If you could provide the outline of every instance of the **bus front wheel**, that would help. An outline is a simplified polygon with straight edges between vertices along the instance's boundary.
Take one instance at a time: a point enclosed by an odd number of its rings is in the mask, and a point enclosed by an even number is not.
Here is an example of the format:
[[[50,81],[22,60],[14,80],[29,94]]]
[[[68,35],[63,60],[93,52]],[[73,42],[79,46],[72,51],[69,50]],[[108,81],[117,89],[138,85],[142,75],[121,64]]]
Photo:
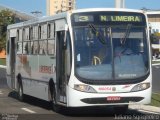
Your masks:
[[[61,107],[58,105],[54,103],[52,103],[52,107],[53,111],[59,113],[61,111]]]

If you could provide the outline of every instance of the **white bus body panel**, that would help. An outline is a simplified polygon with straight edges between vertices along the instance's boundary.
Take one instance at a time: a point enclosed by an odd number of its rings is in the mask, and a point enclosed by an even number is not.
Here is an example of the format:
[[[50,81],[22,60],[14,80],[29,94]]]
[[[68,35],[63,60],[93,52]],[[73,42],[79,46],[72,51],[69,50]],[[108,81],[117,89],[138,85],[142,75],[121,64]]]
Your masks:
[[[24,94],[36,97],[37,98],[43,99],[44,100],[49,101],[48,96],[48,83],[43,82],[36,80],[38,81],[32,80],[34,81],[31,80],[23,79],[23,88]]]
[[[148,104],[152,101],[150,101],[151,95],[148,95],[148,93],[151,93],[151,88],[150,88],[146,90],[137,92],[121,93],[116,94],[110,93],[106,94],[94,93],[88,93],[77,91],[72,88],[68,87],[69,94],[68,98],[69,96],[68,101],[68,106],[71,107],[77,107],[82,106],[80,107],[91,106],[95,106],[110,105],[122,105],[127,104],[125,105],[130,104]],[[130,103],[110,103],[106,104],[108,103],[104,104],[88,104],[81,101],[81,99],[89,98],[93,99],[91,98],[98,98],[105,97],[107,99],[108,96],[115,96],[126,97],[130,96],[135,97],[140,96],[138,97],[142,97],[146,98],[139,102],[134,102],[130,101]]]
[[[16,75],[18,75],[20,73],[22,77],[23,89],[24,94],[30,95],[41,99],[49,101],[49,91],[48,84],[50,79],[53,79],[55,84],[56,82],[56,70],[55,72],[56,64],[56,57],[52,55],[53,56],[47,55],[23,55],[23,58],[21,55],[17,55],[16,58]],[[55,20],[56,30],[56,31],[60,31],[65,30],[65,27],[66,23],[65,19],[60,19],[62,20]],[[50,73],[48,73],[42,70],[44,67],[48,69],[50,69]],[[56,49],[56,46],[55,47]]]
[[[68,102],[67,106],[71,107],[75,107],[82,106],[82,107],[89,106],[94,106],[111,105],[116,105],[133,104],[149,104],[151,101],[152,85],[148,89],[141,91],[134,92],[130,92],[133,87],[138,84],[122,85],[88,85],[94,88],[97,92],[98,93],[91,93],[81,92],[74,89],[74,84],[78,84],[82,84],[84,83],[80,83],[76,78],[72,78],[74,79],[74,83],[73,85],[71,81],[68,87],[67,86],[68,96]],[[127,97],[143,97],[144,99],[138,102],[135,102],[131,101],[128,103],[114,103],[96,104],[90,104],[82,102],[81,99],[90,98],[101,98],[105,97],[107,102],[107,98],[108,96],[112,96]],[[105,87],[115,87],[116,89],[116,91],[112,91],[112,89],[110,90],[106,89],[105,91],[97,89],[98,88],[102,87],[100,88]],[[150,76],[144,81],[141,83],[146,83],[151,81],[152,75],[148,75]],[[121,92],[122,91],[124,92]]]
[[[21,65],[20,60],[18,57],[17,64],[17,69],[16,74],[20,73],[23,77],[23,81],[22,79],[23,85],[23,90],[24,94],[30,95],[41,99],[49,101],[48,100],[48,83],[51,78],[53,78],[54,81],[56,78],[55,70],[54,70],[56,62],[54,57],[54,59],[51,58],[54,56],[40,56],[42,55],[33,56],[29,55],[31,56],[26,56],[27,60],[29,61],[28,64],[22,64]],[[51,70],[50,73],[45,73],[47,72],[41,70],[45,68],[43,67],[45,67]]]

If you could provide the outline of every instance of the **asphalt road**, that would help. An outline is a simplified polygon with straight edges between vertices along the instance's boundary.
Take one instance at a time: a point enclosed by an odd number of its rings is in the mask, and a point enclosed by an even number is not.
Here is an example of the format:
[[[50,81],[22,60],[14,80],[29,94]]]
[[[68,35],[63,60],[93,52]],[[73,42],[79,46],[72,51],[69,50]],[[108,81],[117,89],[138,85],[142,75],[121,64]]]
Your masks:
[[[34,98],[35,97],[25,96],[26,98],[24,102],[21,102],[17,100],[16,96],[16,92],[10,90],[7,86],[5,75],[5,69],[0,69],[0,120],[26,120],[52,120],[50,119],[57,120],[105,120],[113,120],[118,119],[122,120],[128,117],[128,119],[133,119],[137,120],[138,118],[139,117],[143,119],[149,120],[153,118],[153,120],[160,119],[157,115],[151,114],[146,112],[138,111],[130,109],[123,115],[115,114],[111,108],[105,107],[82,108],[72,109],[74,108],[65,109],[59,113],[56,113],[51,110],[51,106],[48,102]],[[155,71],[160,69],[155,68]]]
[[[0,68],[0,90],[2,88],[6,88],[7,87],[6,74],[6,69]]]

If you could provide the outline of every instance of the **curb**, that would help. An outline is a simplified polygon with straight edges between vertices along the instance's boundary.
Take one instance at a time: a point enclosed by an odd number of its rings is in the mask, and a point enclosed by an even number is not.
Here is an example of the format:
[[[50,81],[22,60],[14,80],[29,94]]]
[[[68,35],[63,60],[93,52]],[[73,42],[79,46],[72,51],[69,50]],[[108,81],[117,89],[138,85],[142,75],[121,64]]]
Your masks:
[[[147,105],[129,105],[129,108],[132,109],[138,110],[141,111],[142,110],[143,111],[155,113],[160,114],[160,107],[158,107]]]
[[[0,68],[5,68],[6,70],[6,66],[2,65],[0,65]]]

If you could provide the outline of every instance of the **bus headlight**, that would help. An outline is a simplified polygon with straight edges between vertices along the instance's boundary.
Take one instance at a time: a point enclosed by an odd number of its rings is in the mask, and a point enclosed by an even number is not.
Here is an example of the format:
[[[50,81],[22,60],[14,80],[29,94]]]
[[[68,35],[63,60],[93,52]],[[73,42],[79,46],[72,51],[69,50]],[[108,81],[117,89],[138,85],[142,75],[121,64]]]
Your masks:
[[[94,88],[88,85],[76,84],[74,85],[74,89],[82,92],[95,93],[97,92]]]
[[[150,87],[150,83],[142,83],[140,84],[139,84],[133,87],[131,91],[132,92],[141,91],[146,89]]]

